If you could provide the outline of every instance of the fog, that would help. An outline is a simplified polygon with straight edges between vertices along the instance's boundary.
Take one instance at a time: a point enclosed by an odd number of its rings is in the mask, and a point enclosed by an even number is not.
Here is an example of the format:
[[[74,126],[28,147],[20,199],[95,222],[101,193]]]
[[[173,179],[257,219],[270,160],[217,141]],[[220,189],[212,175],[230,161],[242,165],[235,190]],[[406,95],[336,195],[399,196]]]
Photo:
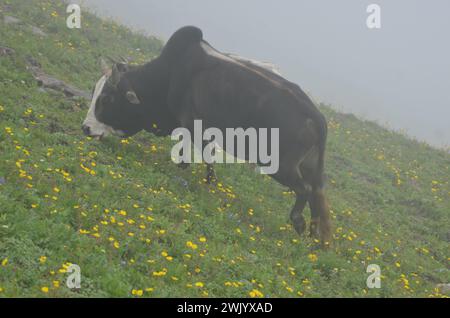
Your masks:
[[[104,16],[113,17],[130,26],[167,39],[178,28],[185,25],[195,25],[202,28],[205,37],[216,49],[275,63],[287,78],[297,83],[318,100],[332,105],[335,109],[356,114],[364,118],[374,120],[393,129],[405,131],[411,136],[437,146],[450,145],[450,0],[421,1],[417,0],[349,0],[345,1],[307,0],[286,0],[280,1],[248,0],[244,1],[184,0],[85,0],[84,4]],[[381,29],[369,29],[366,24],[367,6],[372,3],[380,4],[381,10]]]

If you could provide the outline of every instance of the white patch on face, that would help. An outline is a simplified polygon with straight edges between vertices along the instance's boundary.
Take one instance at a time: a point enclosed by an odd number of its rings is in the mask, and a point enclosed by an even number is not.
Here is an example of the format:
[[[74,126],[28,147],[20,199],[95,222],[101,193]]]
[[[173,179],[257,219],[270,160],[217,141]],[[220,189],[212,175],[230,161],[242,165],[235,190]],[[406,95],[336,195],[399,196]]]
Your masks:
[[[83,121],[83,126],[89,128],[89,135],[95,138],[99,138],[110,135],[114,135],[123,136],[125,133],[119,130],[116,130],[109,126],[98,121],[95,115],[95,109],[97,100],[101,94],[103,90],[105,84],[109,76],[103,75],[97,83],[92,98],[90,107],[86,118],[84,122]]]

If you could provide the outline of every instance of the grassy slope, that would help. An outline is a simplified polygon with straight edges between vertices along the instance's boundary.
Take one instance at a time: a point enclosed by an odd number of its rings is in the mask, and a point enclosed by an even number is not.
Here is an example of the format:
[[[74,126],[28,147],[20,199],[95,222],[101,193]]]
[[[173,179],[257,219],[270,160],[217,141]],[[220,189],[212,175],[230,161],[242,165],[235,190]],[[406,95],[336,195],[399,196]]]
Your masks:
[[[56,1],[0,0],[0,8],[10,4],[13,10],[6,13],[20,18],[27,23],[42,27],[50,35],[44,39],[34,36],[26,26],[0,26],[0,45],[15,48],[14,57],[0,57],[0,176],[7,180],[0,188],[0,296],[141,296],[245,296],[262,294],[269,297],[368,296],[440,296],[433,288],[438,283],[449,282],[448,252],[450,196],[449,175],[450,155],[348,115],[344,115],[322,106],[330,125],[327,159],[328,192],[333,212],[336,242],[330,252],[317,251],[310,239],[297,237],[288,221],[288,213],[293,201],[292,195],[270,179],[256,174],[249,165],[223,165],[216,167],[221,184],[209,187],[203,183],[204,170],[200,165],[181,172],[169,159],[170,141],[143,133],[127,141],[110,138],[101,143],[85,139],[80,132],[80,124],[86,112],[86,102],[65,99],[61,94],[41,92],[25,67],[25,58],[30,55],[37,59],[47,72],[88,91],[99,76],[97,62],[100,55],[129,55],[140,63],[157,54],[161,46],[159,41],[134,34],[124,27],[84,14],[83,30],[67,30],[64,23],[64,8]],[[79,264],[82,270],[82,288],[78,292],[65,288],[65,269],[69,263]],[[366,289],[366,266],[371,263],[380,265],[382,272],[382,289]]]

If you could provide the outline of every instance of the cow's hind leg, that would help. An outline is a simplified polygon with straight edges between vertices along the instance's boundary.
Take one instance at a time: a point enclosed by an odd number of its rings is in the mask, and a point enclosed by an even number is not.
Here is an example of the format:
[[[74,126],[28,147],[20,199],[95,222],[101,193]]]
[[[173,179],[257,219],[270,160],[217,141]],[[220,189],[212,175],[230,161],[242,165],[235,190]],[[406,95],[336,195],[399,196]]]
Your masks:
[[[318,208],[314,205],[315,201],[310,198],[309,199],[308,201],[309,203],[311,213],[310,230],[310,237],[315,239],[319,239],[319,235],[320,217]]]
[[[311,185],[311,192],[308,200],[311,212],[311,216],[310,233],[311,237],[316,238],[320,237],[322,245],[326,246],[330,244],[332,235],[331,230],[331,226],[330,213],[324,191],[323,172],[318,163],[320,159],[320,154],[316,148],[313,148],[304,159],[301,163],[299,167],[300,172],[303,176],[307,184]]]
[[[311,194],[310,201],[309,199],[311,210],[313,215],[319,216],[319,230],[321,242],[324,247],[328,246],[332,242],[331,220],[330,213],[327,201],[325,195],[323,187],[314,187]]]
[[[290,218],[295,230],[299,235],[303,234],[306,228],[306,223],[304,217],[302,213],[305,207],[307,200],[307,195],[304,191],[303,193],[296,193],[296,201],[294,206],[291,211],[290,216]]]
[[[271,176],[276,180],[282,184],[288,187],[296,193],[296,200],[294,205],[290,213],[290,219],[296,231],[299,235],[303,234],[306,228],[306,223],[303,215],[303,211],[308,201],[309,194],[305,186],[304,181],[300,172],[298,168],[298,164],[297,160],[292,160],[289,162],[285,162],[280,165],[280,169],[278,173]]]

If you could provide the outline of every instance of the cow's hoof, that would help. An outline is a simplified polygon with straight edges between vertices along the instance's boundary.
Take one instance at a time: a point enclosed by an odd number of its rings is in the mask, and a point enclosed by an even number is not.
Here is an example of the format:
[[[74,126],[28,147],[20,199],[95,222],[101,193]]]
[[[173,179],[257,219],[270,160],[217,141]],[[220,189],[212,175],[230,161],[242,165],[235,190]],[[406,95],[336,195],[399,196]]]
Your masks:
[[[329,250],[331,246],[331,240],[322,240],[321,243],[321,249],[325,250]]]
[[[330,222],[325,221],[321,221],[323,222],[320,222],[320,237],[322,245],[322,248],[326,249],[329,248],[332,242],[333,237],[332,234],[331,226]]]
[[[213,178],[206,178],[206,184],[211,185],[216,185],[217,183],[217,178],[215,177],[211,177]]]
[[[319,233],[319,221],[317,220],[311,220],[310,227],[310,238],[315,239],[319,239],[320,234]]]
[[[213,172],[215,171],[211,171],[210,173],[209,171],[206,177],[206,184],[211,185],[216,185],[218,181],[215,173]]]
[[[298,216],[294,217],[293,216],[292,221],[295,231],[300,235],[303,235],[306,229],[306,222],[303,216],[301,215]]]
[[[190,164],[188,163],[183,163],[185,162],[177,164],[177,167],[184,170],[188,168]]]

